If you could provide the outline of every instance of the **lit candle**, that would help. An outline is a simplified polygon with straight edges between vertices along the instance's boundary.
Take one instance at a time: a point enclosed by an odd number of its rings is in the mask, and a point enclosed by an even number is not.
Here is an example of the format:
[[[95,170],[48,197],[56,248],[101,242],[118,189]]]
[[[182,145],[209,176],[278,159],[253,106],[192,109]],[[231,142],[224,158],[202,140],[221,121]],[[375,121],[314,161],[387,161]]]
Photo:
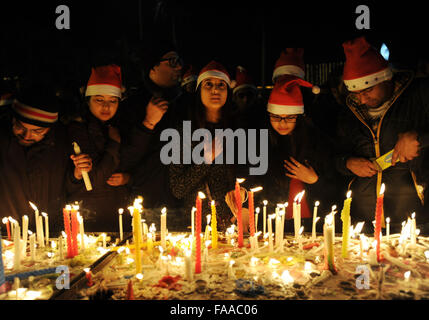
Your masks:
[[[270,253],[273,252],[273,243],[272,226],[272,219],[275,218],[275,214],[268,216],[268,228],[269,246],[269,251]]]
[[[280,248],[281,246],[281,222],[280,211],[280,207],[284,205],[282,204],[278,204],[276,209],[275,218],[275,245],[276,249]]]
[[[414,211],[411,216],[411,235],[410,240],[411,238],[411,244],[414,245],[416,244],[416,221],[415,217],[416,215]]]
[[[337,206],[335,205],[333,205],[331,211],[332,216],[333,220],[332,221],[333,230],[334,238],[334,244],[335,242],[335,236],[336,232],[335,223],[335,215],[337,212],[336,210]]]
[[[204,236],[204,241],[205,241],[209,240],[210,236],[210,224],[211,216],[209,213],[206,217],[207,224],[206,224]]]
[[[390,219],[388,216],[386,219],[386,238],[388,242],[390,239]]]
[[[141,235],[142,237],[141,228],[141,217],[139,209],[141,206],[140,204],[135,202],[134,204],[133,219],[133,232],[135,248],[135,257],[136,269],[135,274],[137,274],[142,272],[142,268],[141,249],[142,242]]]
[[[268,202],[267,200],[263,200],[263,205],[264,203],[263,210],[263,233],[264,237],[267,231],[266,225],[267,219],[266,207]]]
[[[297,206],[297,230],[298,234],[301,227],[301,203],[303,196],[304,198],[305,190],[304,190],[299,193],[299,194]]]
[[[300,226],[300,219],[298,209],[298,204],[297,202],[299,198],[301,193],[298,193],[295,197],[294,199],[293,208],[294,229],[295,239],[296,241],[298,238],[298,234]]]
[[[195,232],[196,240],[196,254],[195,269],[195,273],[201,273],[201,229],[202,201],[205,197],[204,193],[200,192],[199,191],[196,200],[196,228]]]
[[[214,200],[212,200],[211,203],[211,224],[212,234],[211,232],[212,247],[213,249],[217,249],[218,247],[218,241],[217,224],[216,209]]]
[[[121,208],[118,210],[119,214],[119,227],[120,239],[122,242],[123,238],[123,213],[124,209],[122,208]]]
[[[92,278],[92,274],[90,270],[90,268],[85,268],[84,270],[86,274],[87,284],[88,287],[91,287],[93,284]]]
[[[208,263],[208,247],[210,246],[211,242],[211,240],[206,240],[208,241],[205,241],[204,258],[203,259],[205,263]]]
[[[31,202],[29,202],[30,206],[32,207],[35,212],[35,219],[36,231],[37,239],[39,246],[40,247],[44,247],[44,242],[42,238],[42,234],[41,234],[43,231],[41,224],[40,226],[39,213],[37,206]]]
[[[235,191],[235,200],[237,211],[237,215],[238,235],[238,247],[241,248],[243,247],[243,235],[242,214],[242,202],[241,198],[240,185],[244,180],[245,179],[238,179],[236,180]]]
[[[262,187],[258,187],[250,189],[249,196],[249,220],[250,236],[252,236],[253,237],[255,233],[255,226],[254,207],[254,193],[259,191],[263,189]]]
[[[5,216],[2,220],[2,222],[6,225],[7,233],[8,241],[11,241],[10,225],[9,219],[6,217]]]
[[[70,205],[66,205],[66,206],[63,210],[64,228],[66,233],[67,245],[67,258],[72,258],[75,256],[74,255],[71,232],[70,217],[71,206]]]
[[[317,220],[318,222],[317,215],[318,207],[320,203],[319,201],[316,201],[314,206],[313,215],[312,232],[312,240],[314,241],[316,238],[316,226]]]
[[[379,263],[381,259],[380,246],[381,238],[380,240],[381,226],[381,222],[383,211],[383,203],[385,187],[384,182],[381,186],[380,190],[379,195],[377,198],[376,211],[376,222],[374,238],[377,242],[376,252],[377,254],[377,260]]]
[[[333,214],[328,214],[325,218],[324,230],[324,234],[325,256],[325,268],[330,270],[331,272],[336,273],[336,271],[334,261],[334,242],[333,221]]]
[[[49,246],[49,222],[47,213],[43,212],[42,211],[42,215],[45,219],[45,235],[46,245]]]
[[[87,192],[92,190],[92,187],[90,179],[87,171],[82,171],[82,175]],[[76,142],[71,143],[73,144],[75,154],[78,155],[81,153],[81,150],[79,146]]]
[[[24,215],[22,218],[22,224],[23,228],[22,231],[22,235],[23,240],[22,242],[23,246],[21,253],[22,251],[22,257],[25,258],[26,254],[27,247],[28,231],[28,227],[29,219],[27,215]]]
[[[167,213],[167,209],[164,207],[161,211],[161,246],[165,249],[167,249],[166,244],[166,232],[167,226],[166,228]]]
[[[351,199],[352,201],[351,195],[351,191],[350,189],[347,193],[347,197],[344,201],[343,209],[342,210],[341,215],[341,219],[343,223],[342,238],[342,257],[344,258],[348,258],[348,250],[350,234],[349,232],[350,230],[351,220],[350,215]]]
[[[191,225],[192,239],[194,239],[195,235],[195,216],[196,208],[194,207],[192,207],[191,214]]]

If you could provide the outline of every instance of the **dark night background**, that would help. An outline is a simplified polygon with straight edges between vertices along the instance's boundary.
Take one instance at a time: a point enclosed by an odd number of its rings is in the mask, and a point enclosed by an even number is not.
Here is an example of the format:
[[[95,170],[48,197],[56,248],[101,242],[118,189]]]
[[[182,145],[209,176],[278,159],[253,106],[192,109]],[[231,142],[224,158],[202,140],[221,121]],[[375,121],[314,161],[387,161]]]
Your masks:
[[[391,52],[391,62],[401,66],[414,67],[418,58],[428,56],[425,46],[427,28],[424,5],[400,2],[380,3],[348,1],[341,4],[324,1],[313,2],[303,1],[232,1],[125,0],[121,1],[16,1],[11,4],[2,0],[0,7],[2,15],[1,22],[0,73],[4,76],[17,75],[67,86],[84,85],[88,78],[91,65],[107,62],[114,62],[122,64],[125,84],[131,85],[139,75],[135,62],[139,55],[136,47],[156,30],[165,34],[176,41],[185,60],[201,67],[212,58],[218,58],[232,70],[237,65],[243,65],[249,70],[258,84],[271,84],[272,70],[281,50],[287,47],[305,47],[305,63],[344,61],[344,55],[341,43],[358,35],[365,34],[376,46],[385,41]],[[70,9],[71,30],[59,30],[55,29],[56,6],[66,4]],[[355,26],[356,15],[355,10],[360,3],[370,7],[370,30],[358,31]],[[265,71],[262,76],[262,54],[265,55]],[[264,54],[262,47],[264,34],[265,38]]]

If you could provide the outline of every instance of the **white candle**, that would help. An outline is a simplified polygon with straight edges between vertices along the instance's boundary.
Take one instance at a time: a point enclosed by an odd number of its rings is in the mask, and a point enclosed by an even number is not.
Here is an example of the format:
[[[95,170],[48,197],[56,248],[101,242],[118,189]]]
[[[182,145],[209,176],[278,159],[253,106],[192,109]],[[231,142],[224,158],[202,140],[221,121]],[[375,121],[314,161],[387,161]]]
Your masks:
[[[415,212],[413,212],[411,217],[411,244],[414,245],[416,244],[416,221],[415,216],[416,216]]]
[[[302,226],[299,231],[298,239],[299,249],[299,250],[303,250],[302,241],[302,235],[304,228],[303,226]]]
[[[337,212],[335,211],[337,207],[338,206],[334,205],[333,204],[331,212],[332,216],[332,225],[333,231],[334,243],[335,241],[335,215]]]
[[[280,210],[280,206],[282,206],[283,205],[278,205],[276,209],[275,222],[275,246],[276,248],[280,248],[280,246],[281,238],[280,240],[281,234],[281,223]]]
[[[22,247],[22,258],[25,258],[26,254],[27,243],[28,237],[28,225],[29,219],[27,215],[24,215],[22,218],[22,223],[23,227],[22,234],[23,241],[22,242],[23,246]]]
[[[84,236],[84,228],[83,217],[81,216],[79,212],[77,213],[77,217],[79,224],[79,228],[81,239],[81,249],[85,249]]]
[[[21,243],[20,234],[21,236],[20,227],[18,223],[14,223],[13,225],[14,231],[14,270],[16,270],[20,269],[21,263],[21,254],[22,254],[21,250],[21,246],[20,241]]]
[[[35,221],[37,240],[38,242],[40,247],[44,247],[44,243],[42,238],[41,237],[41,232],[42,232],[39,220],[39,212],[37,207],[31,202],[29,202],[30,206],[32,207],[35,212]]]
[[[255,233],[258,232],[258,218],[260,210],[260,209],[258,206],[255,210]]]
[[[228,278],[231,279],[235,279],[235,275],[233,269],[234,268],[232,268],[235,263],[234,259],[229,261],[228,270]]]
[[[194,235],[195,229],[195,215],[196,209],[194,206],[191,211],[191,223],[192,239],[196,238],[195,237]]]
[[[92,189],[92,185],[87,171],[81,171],[82,175],[87,191],[91,191]],[[73,144],[75,154],[78,155],[81,153],[81,150],[79,146],[76,142],[71,143]]]
[[[192,281],[193,277],[192,268],[191,254],[191,250],[187,249],[186,248],[185,255],[185,270],[186,280],[191,281]]]
[[[39,246],[44,247],[45,247],[44,235],[43,226],[43,216],[41,215],[39,215],[38,220],[39,224],[40,234]]]
[[[64,256],[63,251],[63,238],[61,234],[59,237],[58,245],[59,247],[59,260],[62,260]]]
[[[211,216],[209,213],[206,217],[207,221],[207,224],[205,230],[204,237],[204,241],[206,241],[210,239],[210,230],[209,228],[210,224]]]
[[[386,238],[388,242],[390,239],[390,219],[388,216],[386,219]]]
[[[30,231],[28,231],[28,232],[30,236],[29,238],[30,242],[30,256],[32,261],[35,261],[35,255],[36,257],[35,249],[35,236],[37,236]]]
[[[269,252],[273,252],[273,243],[272,226],[272,219],[276,216],[274,215],[269,215],[268,218],[268,226],[269,244]]]
[[[208,263],[208,247],[210,246],[211,242],[211,240],[207,240],[206,242],[205,240],[205,248],[203,254],[204,255],[203,260],[206,263]]]
[[[49,222],[47,213],[43,212],[42,211],[42,215],[45,219],[45,237],[46,241],[45,241],[47,246],[49,246]],[[42,224],[43,226],[43,223]]]
[[[123,238],[123,215],[122,215],[124,210],[125,209],[121,208],[118,210],[119,214],[119,227],[120,239],[122,242]]]
[[[312,240],[315,240],[316,238],[316,224],[318,220],[317,217],[317,213],[318,207],[320,203],[319,201],[316,201],[314,206],[313,215],[312,233]]]
[[[285,202],[284,207],[282,211],[282,215],[281,216],[282,220],[281,225],[281,235],[282,243],[283,245],[284,237],[284,232],[285,222],[286,210],[288,206],[288,202]]]
[[[267,231],[266,225],[267,219],[266,207],[268,202],[269,201],[265,200],[263,202],[264,205],[263,210],[263,235],[265,235]]]
[[[167,249],[166,244],[166,232],[167,226],[166,228],[167,213],[167,209],[164,207],[161,211],[161,246],[165,249]]]

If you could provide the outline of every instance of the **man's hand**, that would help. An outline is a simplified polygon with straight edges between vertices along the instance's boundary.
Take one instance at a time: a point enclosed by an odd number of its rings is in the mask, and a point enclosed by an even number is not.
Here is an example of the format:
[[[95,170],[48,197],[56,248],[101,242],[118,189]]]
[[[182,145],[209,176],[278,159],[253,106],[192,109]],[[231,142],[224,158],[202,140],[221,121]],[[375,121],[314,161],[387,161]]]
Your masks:
[[[356,175],[360,177],[371,177],[375,174],[377,173],[376,167],[375,166],[372,162],[367,159],[363,158],[348,158],[346,162],[346,167]]]
[[[147,127],[148,129],[153,130],[158,122],[161,120],[165,113],[168,109],[168,102],[162,98],[158,98],[152,97],[146,107],[146,116],[144,120],[143,121],[143,125]]]
[[[418,156],[418,152],[420,144],[417,140],[417,132],[407,132],[405,133],[399,134],[399,137],[395,146],[392,156],[392,166],[394,166],[398,160],[403,163],[411,160]]]
[[[118,186],[125,185],[129,182],[130,176],[128,173],[115,173],[111,175],[111,177],[105,182],[108,184],[112,186]]]
[[[82,178],[82,171],[89,172],[92,170],[92,160],[89,155],[85,154],[80,154],[78,155],[71,155],[70,158],[72,159],[75,166],[74,173],[74,175],[77,180],[81,180]]]

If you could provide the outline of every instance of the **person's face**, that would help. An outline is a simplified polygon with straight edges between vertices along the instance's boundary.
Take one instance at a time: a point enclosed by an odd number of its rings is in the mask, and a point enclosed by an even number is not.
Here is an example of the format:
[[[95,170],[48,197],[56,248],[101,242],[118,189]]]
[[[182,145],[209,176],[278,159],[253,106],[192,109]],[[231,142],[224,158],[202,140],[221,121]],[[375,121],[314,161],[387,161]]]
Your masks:
[[[369,108],[376,108],[380,106],[390,97],[391,93],[389,82],[385,81],[380,83],[366,89],[356,92],[352,92],[352,95],[358,100],[360,104],[365,105]]]
[[[154,66],[150,71],[150,78],[159,86],[168,88],[176,86],[180,83],[181,79],[183,65],[182,61],[176,52],[171,51],[163,55],[158,65]]]
[[[233,99],[239,109],[244,110],[253,104],[256,98],[256,92],[253,90],[248,88],[244,88],[234,93]]]
[[[219,109],[223,107],[226,102],[228,93],[228,86],[226,82],[222,80],[215,78],[207,78],[201,82],[201,100],[204,106],[209,109]]]
[[[298,115],[292,115],[282,114],[280,115],[269,113],[270,118],[270,122],[274,130],[281,135],[290,135],[296,126],[296,122],[298,117]]]
[[[23,146],[30,146],[42,140],[46,135],[50,129],[50,128],[41,127],[23,122],[13,117],[12,124],[12,130],[17,139],[19,144]]]
[[[105,95],[96,95],[90,97],[89,104],[89,108],[91,113],[97,118],[102,121],[107,121],[111,119],[116,113],[119,105],[119,98],[115,96]]]

